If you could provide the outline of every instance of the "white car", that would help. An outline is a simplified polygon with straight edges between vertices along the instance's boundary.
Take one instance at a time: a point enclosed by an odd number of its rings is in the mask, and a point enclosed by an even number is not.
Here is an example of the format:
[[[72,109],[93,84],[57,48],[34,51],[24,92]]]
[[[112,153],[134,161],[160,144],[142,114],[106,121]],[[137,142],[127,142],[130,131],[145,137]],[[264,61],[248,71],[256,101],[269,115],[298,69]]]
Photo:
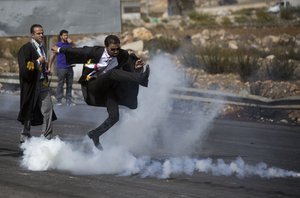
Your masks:
[[[281,12],[279,11],[283,8],[286,8],[290,6],[290,3],[287,1],[283,1],[279,2],[270,7],[269,7],[267,11],[271,13],[276,13]]]

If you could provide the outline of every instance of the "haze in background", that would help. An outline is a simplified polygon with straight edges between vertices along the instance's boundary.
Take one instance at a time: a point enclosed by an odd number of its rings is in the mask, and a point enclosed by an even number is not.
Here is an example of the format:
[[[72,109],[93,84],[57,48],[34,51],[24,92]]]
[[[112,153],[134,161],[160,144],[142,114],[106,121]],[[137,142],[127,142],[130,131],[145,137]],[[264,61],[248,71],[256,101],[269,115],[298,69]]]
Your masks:
[[[46,35],[57,35],[61,29],[66,29],[73,34],[98,33],[117,32],[121,32],[121,25],[120,0],[87,0],[83,1],[79,0],[62,0],[58,1],[40,0],[0,0],[0,11],[1,15],[0,20],[0,36],[26,36],[30,33],[29,29],[32,24],[37,23],[43,25]]]

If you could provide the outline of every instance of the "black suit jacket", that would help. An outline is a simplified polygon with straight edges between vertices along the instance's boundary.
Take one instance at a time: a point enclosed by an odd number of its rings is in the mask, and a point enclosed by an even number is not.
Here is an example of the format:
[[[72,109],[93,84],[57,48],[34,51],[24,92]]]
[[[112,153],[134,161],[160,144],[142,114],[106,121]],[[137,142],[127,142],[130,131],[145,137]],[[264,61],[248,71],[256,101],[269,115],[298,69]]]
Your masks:
[[[106,102],[107,97],[112,94],[118,100],[118,104],[126,106],[129,108],[133,109],[137,108],[137,98],[139,87],[138,83],[128,82],[122,82],[112,81],[109,77],[109,72],[98,77],[99,78],[86,81],[86,76],[94,70],[83,66],[82,74],[79,81],[82,87],[82,91],[85,101],[88,105],[95,106],[99,106],[104,107]],[[61,48],[59,53],[64,53],[68,64],[73,64],[80,63],[84,64],[88,62],[93,64],[99,63],[100,58],[101,58],[105,48],[101,46],[96,46],[92,47],[72,48]],[[120,49],[119,55],[117,57],[118,62],[118,66],[113,69],[121,69],[130,72],[135,72],[134,67],[135,62],[138,58],[134,55],[129,55],[126,50]]]

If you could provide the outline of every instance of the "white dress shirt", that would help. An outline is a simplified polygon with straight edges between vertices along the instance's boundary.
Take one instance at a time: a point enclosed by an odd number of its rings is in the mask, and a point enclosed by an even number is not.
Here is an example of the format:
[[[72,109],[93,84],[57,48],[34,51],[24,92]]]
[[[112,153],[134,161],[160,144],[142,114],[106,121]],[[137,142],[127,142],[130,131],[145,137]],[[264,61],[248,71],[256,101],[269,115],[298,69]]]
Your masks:
[[[116,57],[113,57],[109,55],[106,48],[105,48],[103,53],[99,61],[99,63],[95,64],[85,64],[86,67],[97,70],[102,70],[104,74],[105,73],[110,70],[118,66],[118,61]]]
[[[38,56],[43,56],[45,59],[45,61],[47,57],[46,56],[43,45],[42,44],[38,44],[33,38],[32,41],[31,41],[33,45],[34,45],[36,49],[38,54],[40,55]]]
[[[45,59],[45,61],[47,61],[47,57],[45,53],[45,51],[43,45],[38,43],[33,39],[32,38],[31,42],[34,46],[36,50],[39,55],[39,56],[43,56]],[[45,77],[42,71],[40,78],[40,79],[44,79]],[[39,60],[37,60],[38,66],[38,67],[42,65],[41,64]]]

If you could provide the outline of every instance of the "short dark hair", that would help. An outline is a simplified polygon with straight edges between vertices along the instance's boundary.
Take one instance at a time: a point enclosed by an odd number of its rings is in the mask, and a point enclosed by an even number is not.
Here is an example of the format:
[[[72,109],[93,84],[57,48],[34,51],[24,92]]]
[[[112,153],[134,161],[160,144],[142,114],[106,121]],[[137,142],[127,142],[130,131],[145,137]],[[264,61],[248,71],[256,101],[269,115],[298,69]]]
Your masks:
[[[57,35],[57,40],[60,41],[61,41],[61,37],[59,36],[61,36],[65,33],[68,34],[68,31],[64,29],[60,31],[58,37]]]
[[[31,34],[34,33],[34,28],[38,27],[43,28],[42,25],[38,24],[33,24],[30,28],[30,32]]]
[[[60,31],[59,35],[61,36],[65,33],[68,34],[68,31],[64,29]]]
[[[104,41],[105,47],[108,47],[110,43],[111,44],[120,44],[120,39],[115,35],[108,35],[105,39]]]

